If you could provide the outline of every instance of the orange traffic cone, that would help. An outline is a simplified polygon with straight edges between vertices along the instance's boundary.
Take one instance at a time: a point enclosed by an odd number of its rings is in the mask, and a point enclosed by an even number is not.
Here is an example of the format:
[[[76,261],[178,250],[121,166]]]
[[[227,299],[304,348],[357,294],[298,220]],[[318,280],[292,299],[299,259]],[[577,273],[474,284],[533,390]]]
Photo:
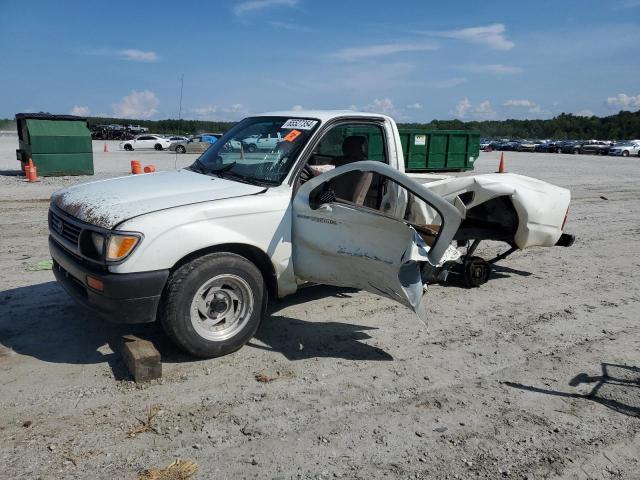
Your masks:
[[[144,172],[147,173],[152,173],[156,170],[154,165],[144,166]]]
[[[36,182],[38,181],[37,172],[36,166],[33,163],[32,159],[30,158],[29,157],[29,162],[27,167],[26,168],[26,173],[27,181],[31,183]]]
[[[108,146],[105,141],[104,145],[103,150],[104,153],[108,153],[109,151]]]
[[[498,173],[506,173],[506,169],[504,159],[504,152],[501,152],[499,167],[497,174]]]
[[[137,160],[131,160],[130,165],[131,163],[131,173],[134,174],[139,174],[143,173],[143,170],[141,165],[139,161]]]

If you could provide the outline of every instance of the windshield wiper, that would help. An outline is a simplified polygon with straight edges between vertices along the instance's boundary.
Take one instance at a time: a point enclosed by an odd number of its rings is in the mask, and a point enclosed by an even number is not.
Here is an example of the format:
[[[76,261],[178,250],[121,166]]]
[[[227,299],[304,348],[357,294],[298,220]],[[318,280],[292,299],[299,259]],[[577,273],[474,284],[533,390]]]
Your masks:
[[[213,170],[209,170],[213,173],[216,174],[223,173],[228,171],[235,166],[237,162],[234,161],[218,169]]]
[[[193,164],[188,168],[191,170],[202,174],[206,174],[210,170],[198,159],[196,159],[194,164]]]
[[[220,172],[225,174],[223,175],[219,175],[221,178],[230,177],[241,182],[253,185],[260,186],[265,186],[264,183],[252,177],[245,175],[240,174],[231,170],[227,170],[223,171],[216,171],[216,173]]]

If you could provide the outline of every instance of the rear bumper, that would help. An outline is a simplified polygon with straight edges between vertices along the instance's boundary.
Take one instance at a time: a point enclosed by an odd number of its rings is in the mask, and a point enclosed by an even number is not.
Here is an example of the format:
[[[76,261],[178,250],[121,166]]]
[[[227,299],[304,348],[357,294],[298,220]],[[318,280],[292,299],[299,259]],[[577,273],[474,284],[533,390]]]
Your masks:
[[[169,274],[169,270],[123,274],[114,274],[100,270],[88,265],[67,252],[49,236],[49,249],[54,262],[53,271],[57,281],[76,302],[88,308],[103,318],[118,323],[146,323],[155,321],[161,294]],[[87,285],[87,275],[102,282],[103,290],[98,292]]]

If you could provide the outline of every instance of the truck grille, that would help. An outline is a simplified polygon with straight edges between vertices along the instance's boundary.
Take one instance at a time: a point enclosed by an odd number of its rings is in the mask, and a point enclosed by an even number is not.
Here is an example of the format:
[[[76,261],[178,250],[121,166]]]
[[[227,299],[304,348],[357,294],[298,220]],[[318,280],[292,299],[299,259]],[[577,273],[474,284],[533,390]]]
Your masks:
[[[80,234],[82,229],[79,227],[67,221],[57,214],[50,210],[49,213],[49,229],[54,232],[77,247]]]

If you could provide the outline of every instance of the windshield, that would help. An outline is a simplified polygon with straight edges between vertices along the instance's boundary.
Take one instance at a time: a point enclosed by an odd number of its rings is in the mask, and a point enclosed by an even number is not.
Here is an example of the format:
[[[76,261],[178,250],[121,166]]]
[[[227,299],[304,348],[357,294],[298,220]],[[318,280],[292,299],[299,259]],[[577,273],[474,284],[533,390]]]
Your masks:
[[[205,174],[212,174],[250,183],[269,185],[279,185],[287,175],[298,154],[320,123],[318,119],[280,117],[251,117],[241,121],[203,153],[190,168],[195,171]]]

